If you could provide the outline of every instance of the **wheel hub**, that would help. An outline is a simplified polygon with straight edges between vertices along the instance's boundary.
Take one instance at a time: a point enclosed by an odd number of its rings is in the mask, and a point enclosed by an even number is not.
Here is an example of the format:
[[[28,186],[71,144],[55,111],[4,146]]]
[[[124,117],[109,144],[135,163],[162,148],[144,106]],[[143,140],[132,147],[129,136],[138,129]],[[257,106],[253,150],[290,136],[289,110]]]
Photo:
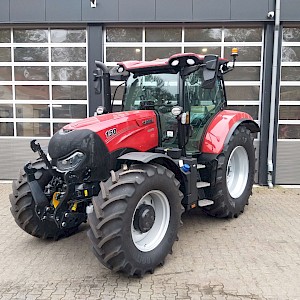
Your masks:
[[[152,227],[155,221],[155,212],[154,208],[150,205],[147,205],[143,204],[137,209],[135,213],[134,218],[133,224],[135,229],[143,233],[145,233],[149,231]]]
[[[240,197],[243,193],[245,189],[247,183],[249,170],[249,160],[247,152],[244,147],[238,146],[233,149],[228,161],[226,173],[226,178],[228,191],[231,197],[235,199]]]

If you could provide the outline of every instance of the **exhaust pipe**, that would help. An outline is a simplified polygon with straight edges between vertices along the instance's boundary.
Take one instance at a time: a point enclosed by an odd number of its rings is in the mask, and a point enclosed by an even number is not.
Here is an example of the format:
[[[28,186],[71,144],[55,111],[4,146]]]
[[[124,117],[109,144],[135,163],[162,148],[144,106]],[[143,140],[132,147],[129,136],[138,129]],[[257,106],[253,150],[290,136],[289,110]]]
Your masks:
[[[98,69],[101,69],[103,73],[102,78],[103,78],[103,82],[104,94],[103,92],[104,98],[104,106],[106,110],[108,113],[112,112],[111,98],[111,94],[110,77],[109,71],[107,67],[103,62],[99,61],[96,60],[95,63]],[[101,81],[101,78],[100,79]]]

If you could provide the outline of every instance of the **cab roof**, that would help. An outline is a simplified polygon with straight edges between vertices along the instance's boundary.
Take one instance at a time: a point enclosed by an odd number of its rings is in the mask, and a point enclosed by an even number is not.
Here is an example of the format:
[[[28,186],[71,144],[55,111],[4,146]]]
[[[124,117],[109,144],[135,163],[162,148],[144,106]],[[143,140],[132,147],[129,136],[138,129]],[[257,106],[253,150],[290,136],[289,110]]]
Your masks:
[[[163,59],[158,59],[150,61],[139,61],[135,60],[133,61],[129,61],[119,62],[118,65],[123,67],[127,71],[134,73],[139,73],[158,72],[158,73],[166,71],[172,72],[176,71],[176,66],[172,66],[171,64],[174,60],[178,60],[184,64],[185,63],[188,67],[189,65],[185,62],[189,59],[195,60],[193,65],[197,65],[202,64],[204,59],[205,55],[203,55],[192,53],[179,53],[171,56],[171,57]],[[222,65],[228,63],[228,60],[223,58],[218,58],[219,65]]]

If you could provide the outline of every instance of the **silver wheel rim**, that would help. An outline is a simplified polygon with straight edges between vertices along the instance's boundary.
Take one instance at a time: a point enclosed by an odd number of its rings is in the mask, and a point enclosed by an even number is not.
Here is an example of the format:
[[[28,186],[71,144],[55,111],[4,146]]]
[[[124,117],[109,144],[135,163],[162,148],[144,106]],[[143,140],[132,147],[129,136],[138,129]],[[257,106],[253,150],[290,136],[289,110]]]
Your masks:
[[[169,202],[165,194],[158,190],[151,190],[143,196],[136,206],[133,216],[131,226],[131,234],[134,245],[142,252],[148,252],[156,248],[160,243],[163,239],[167,231],[169,225],[170,217],[170,209]],[[151,205],[155,212],[155,218],[154,223],[151,228],[148,232],[143,233],[135,229],[133,224],[134,218],[136,211],[141,205]]]
[[[241,196],[245,189],[247,183],[249,171],[249,162],[248,155],[244,147],[238,145],[231,153],[228,161],[226,173],[227,188],[229,193],[232,198],[237,198]]]

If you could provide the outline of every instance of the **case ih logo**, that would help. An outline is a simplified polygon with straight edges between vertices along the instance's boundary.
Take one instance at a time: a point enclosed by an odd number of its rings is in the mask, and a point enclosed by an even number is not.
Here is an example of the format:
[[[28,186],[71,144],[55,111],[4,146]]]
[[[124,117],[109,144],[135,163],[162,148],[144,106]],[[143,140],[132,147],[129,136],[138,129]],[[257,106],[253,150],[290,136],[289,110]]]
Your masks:
[[[153,119],[146,119],[148,120],[144,120],[142,121],[143,125],[145,125],[153,123]]]

